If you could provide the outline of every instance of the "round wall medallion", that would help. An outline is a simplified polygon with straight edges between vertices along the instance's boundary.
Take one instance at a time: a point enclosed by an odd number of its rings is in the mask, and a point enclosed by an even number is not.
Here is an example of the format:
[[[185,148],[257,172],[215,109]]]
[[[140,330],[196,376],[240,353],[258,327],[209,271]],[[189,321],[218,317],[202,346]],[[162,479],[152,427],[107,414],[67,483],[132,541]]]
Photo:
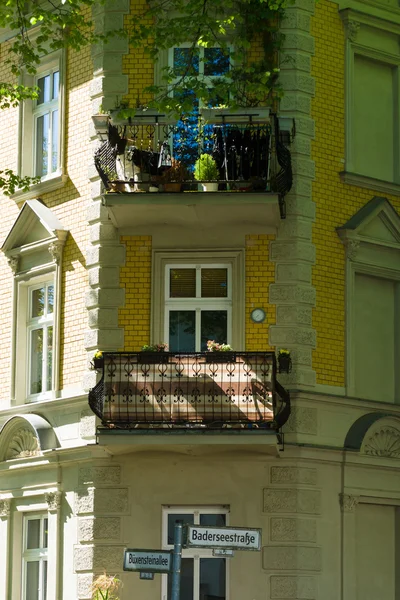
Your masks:
[[[260,323],[264,322],[266,318],[266,314],[264,310],[260,308],[255,308],[251,313],[251,319],[256,323]]]

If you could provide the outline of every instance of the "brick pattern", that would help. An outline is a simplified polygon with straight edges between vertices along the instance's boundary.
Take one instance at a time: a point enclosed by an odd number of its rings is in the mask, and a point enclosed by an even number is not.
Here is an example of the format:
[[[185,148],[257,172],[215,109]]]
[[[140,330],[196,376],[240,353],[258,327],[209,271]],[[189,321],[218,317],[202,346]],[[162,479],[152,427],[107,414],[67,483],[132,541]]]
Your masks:
[[[334,229],[343,224],[375,195],[385,196],[400,211],[400,198],[340,182],[338,173],[344,169],[345,139],[345,106],[344,102],[345,62],[345,36],[343,24],[340,18],[337,5],[326,0],[316,3],[315,16],[312,21],[312,32],[315,38],[315,55],[312,61],[312,70],[316,84],[316,93],[312,105],[312,113],[316,126],[316,135],[312,145],[312,156],[315,162],[316,176],[313,186],[313,195],[316,205],[316,221],[313,232],[313,240],[316,247],[316,264],[313,270],[313,283],[317,292],[317,302],[313,317],[313,324],[317,332],[317,346],[313,354],[313,364],[317,374],[317,383],[342,387],[345,383],[345,255],[344,248]]]
[[[268,294],[269,285],[274,282],[275,274],[275,266],[269,259],[269,247],[270,241],[276,237],[272,235],[246,235],[246,256],[245,260],[246,280],[246,318],[245,322],[246,346],[246,351],[259,351],[272,349],[269,343],[268,334],[269,326],[276,323],[276,311],[275,306],[269,303]],[[250,316],[253,309],[258,307],[263,308],[266,313],[266,320],[261,324],[254,323]]]
[[[139,351],[144,344],[150,343],[150,317],[151,295],[151,261],[152,243],[151,236],[122,236],[120,240],[126,247],[126,261],[120,272],[120,281],[125,290],[125,306],[119,309],[119,326],[124,329],[125,351]]]

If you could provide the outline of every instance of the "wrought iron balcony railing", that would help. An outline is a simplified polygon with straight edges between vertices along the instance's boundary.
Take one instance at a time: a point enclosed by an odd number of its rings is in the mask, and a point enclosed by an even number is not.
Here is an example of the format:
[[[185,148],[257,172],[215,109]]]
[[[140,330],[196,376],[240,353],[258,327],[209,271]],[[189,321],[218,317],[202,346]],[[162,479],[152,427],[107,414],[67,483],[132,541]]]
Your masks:
[[[129,353],[104,353],[101,365],[102,375],[100,381],[89,393],[89,406],[100,419],[103,425],[109,428],[162,427],[197,427],[207,428],[251,426],[277,430],[285,423],[290,413],[290,396],[276,379],[276,360],[273,352],[186,353],[153,353],[133,352]]]

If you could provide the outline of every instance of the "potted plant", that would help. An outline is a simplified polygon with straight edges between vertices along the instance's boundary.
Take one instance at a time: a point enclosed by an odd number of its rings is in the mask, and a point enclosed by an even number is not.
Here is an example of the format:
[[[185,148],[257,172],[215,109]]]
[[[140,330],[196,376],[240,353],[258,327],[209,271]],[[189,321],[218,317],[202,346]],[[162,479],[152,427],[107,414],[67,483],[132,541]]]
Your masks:
[[[213,340],[207,340],[207,352],[205,356],[207,363],[218,362],[234,362],[236,359],[236,355],[229,344],[216,342]]]
[[[104,364],[103,352],[99,350],[94,354],[92,364],[93,364],[93,368],[97,370],[102,369]]]
[[[144,345],[138,355],[138,362],[141,364],[166,364],[168,361],[168,344],[163,342],[164,343]]]
[[[195,168],[194,173],[195,179],[202,182],[203,191],[218,191],[218,181],[220,174],[216,162],[212,156],[208,154],[201,154],[197,160],[195,164]]]
[[[182,183],[190,178],[189,177],[186,167],[178,160],[172,158],[171,162],[171,166],[165,170],[161,177],[161,182],[163,185],[163,190],[166,192],[181,192]]]
[[[292,366],[290,351],[285,349],[279,349],[278,356],[278,369],[279,373],[285,372],[286,373],[290,373]]]

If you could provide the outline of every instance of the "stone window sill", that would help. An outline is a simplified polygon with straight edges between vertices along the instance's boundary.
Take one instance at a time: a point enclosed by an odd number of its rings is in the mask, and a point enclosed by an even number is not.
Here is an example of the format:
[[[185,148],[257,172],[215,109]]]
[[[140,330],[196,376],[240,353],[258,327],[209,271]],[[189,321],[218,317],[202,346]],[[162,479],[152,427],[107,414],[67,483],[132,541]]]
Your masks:
[[[343,171],[339,173],[339,175],[342,182],[347,184],[356,186],[372,190],[397,196],[400,196],[400,184],[390,182],[368,177],[363,175]]]
[[[13,199],[18,203],[27,200],[40,197],[42,195],[56,190],[62,188],[66,183],[69,177],[65,174],[59,174],[55,176],[50,178],[49,178],[34,185],[30,186],[29,190],[25,191],[21,190],[14,193],[11,197]]]

